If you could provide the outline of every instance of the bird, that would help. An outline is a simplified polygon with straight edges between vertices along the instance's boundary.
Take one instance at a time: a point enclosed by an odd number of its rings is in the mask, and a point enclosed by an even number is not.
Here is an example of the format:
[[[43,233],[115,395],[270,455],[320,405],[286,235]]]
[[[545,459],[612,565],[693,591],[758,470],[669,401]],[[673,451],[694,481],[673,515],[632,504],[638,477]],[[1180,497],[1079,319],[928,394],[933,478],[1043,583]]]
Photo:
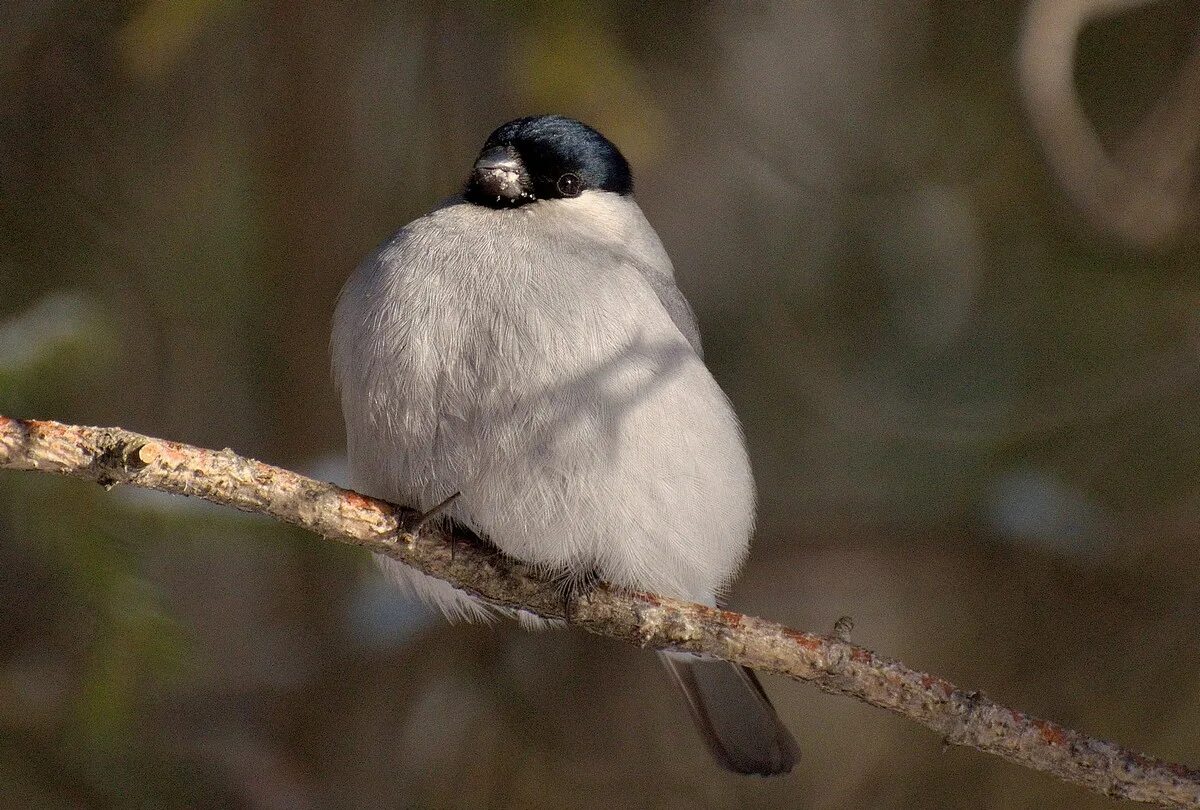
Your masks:
[[[616,146],[591,126],[561,115],[538,115],[510,120],[488,135],[462,189],[398,231],[359,265],[346,282],[336,303],[331,340],[333,375],[342,402],[351,484],[362,493],[440,515],[436,518],[465,527],[510,556],[573,586],[598,577],[614,586],[715,605],[747,554],[754,526],[755,488],[742,428],[730,402],[704,363],[699,327],[660,239],[635,201],[630,166]],[[788,773],[798,759],[798,748],[752,670],[715,658],[667,650],[659,653],[714,758],[729,771],[767,776]],[[491,621],[499,609],[395,560],[379,557],[385,573],[400,589],[440,609],[450,620]],[[521,613],[523,624],[539,626],[538,618]]]

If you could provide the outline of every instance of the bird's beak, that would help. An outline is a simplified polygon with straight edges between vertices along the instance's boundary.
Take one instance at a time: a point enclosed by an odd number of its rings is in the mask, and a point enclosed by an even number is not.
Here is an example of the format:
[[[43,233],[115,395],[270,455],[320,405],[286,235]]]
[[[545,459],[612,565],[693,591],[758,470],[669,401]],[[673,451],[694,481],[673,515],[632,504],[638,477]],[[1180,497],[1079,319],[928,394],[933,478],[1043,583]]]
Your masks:
[[[514,202],[521,198],[525,190],[524,167],[520,159],[510,147],[498,146],[487,150],[480,155],[475,164],[470,183],[485,196],[496,197],[498,201]]]

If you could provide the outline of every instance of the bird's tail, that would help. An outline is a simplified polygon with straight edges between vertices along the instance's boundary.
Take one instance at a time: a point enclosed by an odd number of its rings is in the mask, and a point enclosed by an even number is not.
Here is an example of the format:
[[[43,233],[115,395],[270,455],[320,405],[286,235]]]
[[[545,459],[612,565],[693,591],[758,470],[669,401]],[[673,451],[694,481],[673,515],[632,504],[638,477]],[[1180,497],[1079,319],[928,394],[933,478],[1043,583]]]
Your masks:
[[[679,653],[659,652],[660,659],[686,698],[693,718],[704,740],[719,763],[728,770],[741,774],[776,775],[790,772],[799,757],[799,749],[793,737],[783,725],[753,671],[725,661]]]

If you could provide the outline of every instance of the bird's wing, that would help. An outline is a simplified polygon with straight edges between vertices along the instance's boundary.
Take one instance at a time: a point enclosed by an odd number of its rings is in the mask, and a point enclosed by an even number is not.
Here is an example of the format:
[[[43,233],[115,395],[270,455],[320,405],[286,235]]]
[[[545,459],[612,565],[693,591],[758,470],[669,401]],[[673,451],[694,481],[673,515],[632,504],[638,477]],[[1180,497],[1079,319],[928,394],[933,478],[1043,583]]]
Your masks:
[[[703,360],[703,352],[698,325],[690,304],[676,285],[672,277],[649,267],[639,266],[638,270],[655,292],[661,303],[679,331],[688,341],[697,355]]]

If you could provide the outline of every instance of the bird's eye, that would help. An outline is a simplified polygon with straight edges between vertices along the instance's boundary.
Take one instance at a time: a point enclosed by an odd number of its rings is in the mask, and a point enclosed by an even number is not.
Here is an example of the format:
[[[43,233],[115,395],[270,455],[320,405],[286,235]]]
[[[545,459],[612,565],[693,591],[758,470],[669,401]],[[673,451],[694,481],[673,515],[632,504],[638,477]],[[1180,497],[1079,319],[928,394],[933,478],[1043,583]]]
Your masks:
[[[579,176],[573,173],[565,173],[557,180],[557,190],[565,197],[577,197],[583,192],[583,182]]]

